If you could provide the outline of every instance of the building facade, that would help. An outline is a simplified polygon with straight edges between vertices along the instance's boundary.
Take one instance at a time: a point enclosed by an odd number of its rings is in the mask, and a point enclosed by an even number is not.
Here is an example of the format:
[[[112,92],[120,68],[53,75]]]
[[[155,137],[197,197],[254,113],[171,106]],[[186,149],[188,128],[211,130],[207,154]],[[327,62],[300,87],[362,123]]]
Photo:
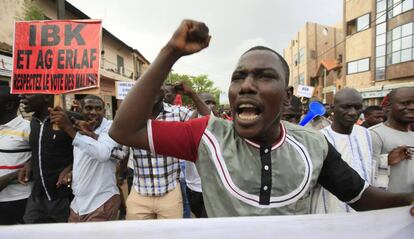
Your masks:
[[[338,26],[326,26],[315,23],[307,22],[305,25],[290,42],[287,48],[284,49],[284,57],[288,64],[290,69],[289,85],[293,86],[296,92],[298,85],[312,86],[314,89],[313,96],[318,98],[325,103],[332,103],[334,94],[338,88],[343,86],[344,75],[342,71],[343,45],[341,42],[343,38],[343,34],[340,23]]]
[[[79,92],[79,94],[66,94],[66,107],[69,109],[74,99],[80,99],[86,94],[93,94],[101,96],[104,99],[106,107],[106,117],[112,119],[120,103],[115,97],[116,93],[116,81],[135,81],[149,65],[149,62],[139,51],[128,45],[104,28],[102,34],[102,41],[100,73],[100,88],[96,89]],[[12,65],[12,49],[13,41],[14,21],[19,20],[24,20],[28,4],[32,4],[38,8],[45,19],[57,19],[57,4],[55,0],[18,0],[12,1],[4,0],[0,0],[0,8],[4,13],[0,17],[2,23],[2,29],[0,32],[0,80],[6,81],[10,81]],[[65,0],[65,19],[90,19],[90,17]]]
[[[385,95],[389,93],[392,89],[407,86],[414,86],[414,12],[413,6],[414,0],[343,0],[344,10],[343,18],[345,33],[345,52],[346,86],[355,88],[360,91],[364,99],[364,104],[367,105],[379,104]]]

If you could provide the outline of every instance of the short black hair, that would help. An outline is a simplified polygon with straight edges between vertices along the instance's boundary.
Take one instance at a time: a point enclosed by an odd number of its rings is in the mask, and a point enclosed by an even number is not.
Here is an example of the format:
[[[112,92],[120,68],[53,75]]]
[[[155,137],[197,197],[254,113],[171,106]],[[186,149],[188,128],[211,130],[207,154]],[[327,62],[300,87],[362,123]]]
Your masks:
[[[391,103],[393,99],[397,93],[400,89],[411,89],[414,87],[401,87],[399,88],[393,89],[388,93],[387,97],[389,102]]]
[[[85,103],[85,100],[89,100],[87,99],[93,100],[97,100],[101,101],[103,106],[105,106],[105,102],[104,101],[101,97],[94,95],[87,95],[81,100],[80,101],[82,107],[83,107]]]
[[[269,51],[277,55],[280,60],[282,64],[282,68],[283,68],[286,85],[288,85],[289,81],[289,77],[290,73],[289,66],[284,58],[278,53],[274,50],[268,47],[262,46],[258,45],[260,46],[255,46],[246,51],[242,54],[242,56],[251,51],[258,50],[262,50]]]
[[[371,105],[373,106],[368,106],[363,112],[363,113],[365,116],[368,115],[372,114],[375,111],[381,111],[383,110],[381,106],[375,105]]]

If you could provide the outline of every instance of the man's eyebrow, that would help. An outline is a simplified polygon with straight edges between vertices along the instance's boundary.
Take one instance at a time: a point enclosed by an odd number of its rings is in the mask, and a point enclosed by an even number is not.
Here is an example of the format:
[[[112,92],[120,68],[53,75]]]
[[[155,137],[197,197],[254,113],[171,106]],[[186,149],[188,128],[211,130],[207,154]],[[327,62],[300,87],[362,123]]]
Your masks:
[[[282,79],[282,75],[276,70],[273,68],[267,67],[263,67],[265,68],[257,68],[255,69],[255,73],[261,73],[259,72],[269,71],[274,74],[277,76],[275,77]]]
[[[252,70],[252,71],[256,73],[257,72],[267,71],[271,71],[279,75],[280,75],[274,68],[268,67],[265,67],[261,68],[256,68]],[[244,67],[238,67],[233,71],[236,72],[241,72],[239,71],[244,72],[249,70]]]
[[[274,68],[268,67],[265,67],[261,68],[256,68],[253,70],[252,70],[254,74],[260,73],[266,71],[270,71],[274,74],[275,74],[277,78],[282,79],[282,75],[276,70]],[[242,66],[239,66],[234,70],[232,74],[237,73],[245,73],[249,72],[249,70]]]

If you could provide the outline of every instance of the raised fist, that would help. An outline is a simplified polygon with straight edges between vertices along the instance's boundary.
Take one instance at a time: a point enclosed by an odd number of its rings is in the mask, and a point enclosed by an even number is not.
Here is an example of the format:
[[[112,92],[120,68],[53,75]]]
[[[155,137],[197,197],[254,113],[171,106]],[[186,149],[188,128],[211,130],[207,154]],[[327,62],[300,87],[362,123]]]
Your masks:
[[[182,56],[192,54],[197,52],[207,47],[208,47],[211,37],[209,34],[209,29],[204,23],[191,20],[183,20],[178,28],[175,32],[172,37],[167,44],[167,47],[170,47],[177,55]]]

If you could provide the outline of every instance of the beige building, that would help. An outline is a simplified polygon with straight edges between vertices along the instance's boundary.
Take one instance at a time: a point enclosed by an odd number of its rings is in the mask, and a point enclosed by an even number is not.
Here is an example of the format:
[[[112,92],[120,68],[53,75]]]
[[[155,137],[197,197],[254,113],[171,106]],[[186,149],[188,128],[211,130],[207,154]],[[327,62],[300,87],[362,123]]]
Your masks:
[[[100,95],[105,101],[107,112],[107,117],[111,119],[114,115],[120,103],[115,97],[115,86],[117,81],[135,81],[149,65],[149,62],[139,51],[128,45],[105,29],[103,28],[101,56],[100,88],[95,90],[84,91],[80,94],[68,94],[66,97],[66,106],[70,107],[73,99],[81,99],[82,95],[90,93]],[[57,19],[57,6],[55,0],[17,0],[13,1],[5,0],[0,0],[0,8],[2,12],[0,19],[2,23],[2,28],[0,32],[0,80],[9,81],[11,72],[13,36],[14,24],[14,20],[23,20],[25,15],[25,8],[29,2],[37,6],[46,19]],[[87,15],[68,2],[65,2],[65,19],[90,19]]]
[[[341,26],[326,26],[315,23],[306,22],[306,24],[291,41],[287,48],[284,49],[284,57],[290,68],[290,74],[289,85],[294,87],[296,94],[298,85],[310,86],[314,87],[313,95],[321,100],[325,103],[332,103],[334,93],[343,86],[344,75],[342,71],[343,47],[341,43],[343,36]]]
[[[414,86],[414,22],[413,0],[343,0],[344,8],[343,19],[345,32],[345,53],[344,53],[346,76],[346,86],[358,89],[362,94],[365,105],[379,104],[385,95],[392,89],[407,86]]]

